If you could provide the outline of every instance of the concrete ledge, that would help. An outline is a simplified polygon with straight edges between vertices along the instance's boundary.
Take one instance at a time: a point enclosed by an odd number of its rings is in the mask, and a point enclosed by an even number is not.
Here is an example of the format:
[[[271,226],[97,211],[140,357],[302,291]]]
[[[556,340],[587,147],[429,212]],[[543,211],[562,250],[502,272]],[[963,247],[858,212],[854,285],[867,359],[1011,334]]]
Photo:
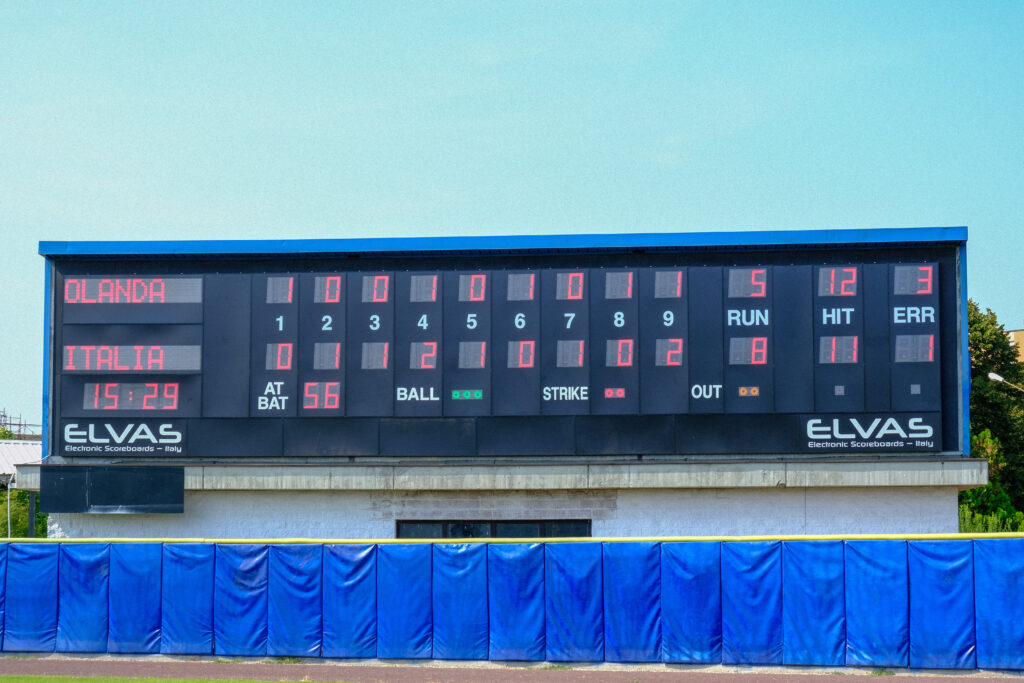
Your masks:
[[[590,465],[588,469],[590,475],[588,488],[603,489],[636,488],[720,488],[773,487],[784,486],[786,479],[786,463],[649,463],[614,465]]]
[[[193,489],[186,480],[186,490],[391,490],[393,486],[393,467],[259,466],[223,466],[219,465],[188,469],[203,469],[201,485]]]
[[[980,459],[964,459],[929,462],[911,462],[905,463],[887,462],[863,463],[787,463],[786,468],[785,486],[803,488],[863,486],[875,487],[910,486],[954,486],[963,489],[985,486],[988,482],[988,461]]]
[[[305,465],[192,465],[185,468],[185,489],[192,491],[332,491],[443,491],[665,489],[803,488],[898,487],[954,487],[968,490],[988,483],[988,462],[981,459],[937,459],[933,460],[835,461],[678,463],[659,462],[496,465],[381,465],[327,466]],[[39,465],[19,465],[14,486],[26,490],[39,490]]]
[[[589,484],[588,465],[459,466],[395,467],[394,487],[398,490],[526,490],[537,489],[560,490],[578,490],[592,488]]]

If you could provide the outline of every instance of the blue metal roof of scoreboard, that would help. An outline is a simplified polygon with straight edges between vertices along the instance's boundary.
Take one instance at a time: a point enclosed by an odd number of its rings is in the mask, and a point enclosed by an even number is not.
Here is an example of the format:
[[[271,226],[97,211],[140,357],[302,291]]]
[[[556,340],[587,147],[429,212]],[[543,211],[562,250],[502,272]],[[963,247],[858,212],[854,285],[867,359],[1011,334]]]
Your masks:
[[[835,229],[670,233],[641,233],[380,238],[251,240],[125,241],[40,241],[39,253],[49,258],[105,256],[230,256],[292,254],[344,254],[349,253],[410,254],[495,252],[606,250],[645,249],[748,249],[813,248],[818,247],[853,248],[875,245],[916,246],[943,244],[956,245],[966,243],[967,227],[923,227],[912,228]]]

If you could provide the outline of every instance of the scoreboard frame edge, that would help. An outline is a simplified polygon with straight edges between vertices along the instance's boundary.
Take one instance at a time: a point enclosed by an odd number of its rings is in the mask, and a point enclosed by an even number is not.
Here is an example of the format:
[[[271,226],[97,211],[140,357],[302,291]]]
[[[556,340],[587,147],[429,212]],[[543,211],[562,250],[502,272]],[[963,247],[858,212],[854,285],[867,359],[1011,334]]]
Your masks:
[[[480,252],[533,252],[568,253],[585,251],[668,250],[697,249],[751,251],[786,247],[804,249],[836,248],[840,250],[878,246],[947,246],[956,248],[957,292],[961,306],[958,313],[960,406],[961,455],[969,458],[971,447],[969,404],[971,385],[968,341],[967,226],[939,227],[787,230],[676,233],[672,232],[540,235],[254,240],[112,241],[39,241],[38,253],[44,257],[44,340],[41,445],[43,463],[49,459],[51,419],[52,372],[55,301],[52,291],[56,261],[132,256],[137,259],[176,257],[187,259],[193,257],[229,258],[250,256],[311,255],[337,256],[347,254],[427,256],[441,252],[467,255]]]

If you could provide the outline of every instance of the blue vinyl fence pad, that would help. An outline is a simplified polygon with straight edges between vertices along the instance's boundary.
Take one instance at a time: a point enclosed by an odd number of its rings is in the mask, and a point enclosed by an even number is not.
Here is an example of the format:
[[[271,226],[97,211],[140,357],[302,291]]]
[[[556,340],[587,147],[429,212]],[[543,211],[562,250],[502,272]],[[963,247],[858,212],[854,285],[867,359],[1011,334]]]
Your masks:
[[[778,541],[761,542],[727,542],[722,545],[722,609],[723,663],[777,665],[783,663],[782,588],[782,544]]]
[[[377,656],[381,658],[432,658],[432,546],[428,544],[397,544],[378,546],[377,587],[378,621],[377,628]]]
[[[342,658],[372,658],[377,656],[377,545],[324,545],[323,550],[323,656]]]
[[[548,544],[545,549],[546,639],[546,659],[553,661],[602,661],[604,657],[604,636],[602,582],[602,543],[574,543],[570,544]]]
[[[110,545],[109,631],[107,651],[114,653],[160,653],[161,619],[162,543],[145,543],[131,544],[115,543]]]
[[[435,544],[433,548],[432,568],[433,572],[432,596],[433,632],[433,657],[439,659],[465,660],[470,659],[487,659],[489,634],[487,590],[487,547],[482,544]],[[467,594],[476,598],[467,600]]]
[[[711,664],[720,663],[722,658],[721,541],[661,543],[661,597],[663,661],[676,663]]]
[[[610,661],[637,662],[660,662],[662,655],[661,637],[662,629],[661,602],[662,587],[661,576],[661,544],[655,542],[605,543],[603,550],[603,567],[605,660]]]
[[[528,544],[488,545],[489,658],[499,660],[545,660],[545,545],[537,543]]]
[[[322,562],[323,550],[321,545],[274,545],[270,547],[268,586],[268,654],[272,656],[287,656],[316,657],[320,655],[322,644]]]
[[[920,541],[910,543],[908,560],[910,593],[910,666],[915,668],[966,669],[975,667],[974,587],[973,543],[969,541]]]
[[[850,666],[907,667],[909,662],[909,597],[907,555],[907,542],[899,540],[846,541],[844,563],[845,601],[847,622],[846,645],[846,664]]]
[[[844,545],[842,541],[783,542],[783,623],[784,663],[790,665],[841,666],[845,664],[846,620],[844,593]]]
[[[214,591],[214,645],[216,653],[228,655],[263,656],[267,654],[268,608],[268,577],[269,547],[265,545],[238,545],[222,544],[217,546]]]
[[[56,645],[58,621],[58,572],[60,547],[55,545],[13,543],[8,545],[5,592],[5,619],[3,647],[4,651],[53,652]]]
[[[167,543],[163,547],[161,586],[161,652],[165,654],[210,654],[214,651],[213,628],[214,581],[215,573],[215,544],[175,544]]]
[[[1018,670],[1024,669],[1024,608],[1024,539],[974,540],[975,612],[977,635],[977,664],[978,668]]]
[[[62,652],[106,652],[108,644],[109,574],[109,544],[64,544],[60,545],[58,593],[59,612],[56,650]]]

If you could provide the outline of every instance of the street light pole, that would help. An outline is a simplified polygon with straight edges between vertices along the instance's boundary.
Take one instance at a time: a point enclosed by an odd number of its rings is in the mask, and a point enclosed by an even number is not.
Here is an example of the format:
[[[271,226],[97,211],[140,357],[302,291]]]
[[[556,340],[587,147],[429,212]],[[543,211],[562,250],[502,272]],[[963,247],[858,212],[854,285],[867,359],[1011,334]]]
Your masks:
[[[1024,388],[1013,383],[1008,381],[1000,375],[994,372],[988,372],[988,378],[993,381],[1004,383],[1024,393]]]

